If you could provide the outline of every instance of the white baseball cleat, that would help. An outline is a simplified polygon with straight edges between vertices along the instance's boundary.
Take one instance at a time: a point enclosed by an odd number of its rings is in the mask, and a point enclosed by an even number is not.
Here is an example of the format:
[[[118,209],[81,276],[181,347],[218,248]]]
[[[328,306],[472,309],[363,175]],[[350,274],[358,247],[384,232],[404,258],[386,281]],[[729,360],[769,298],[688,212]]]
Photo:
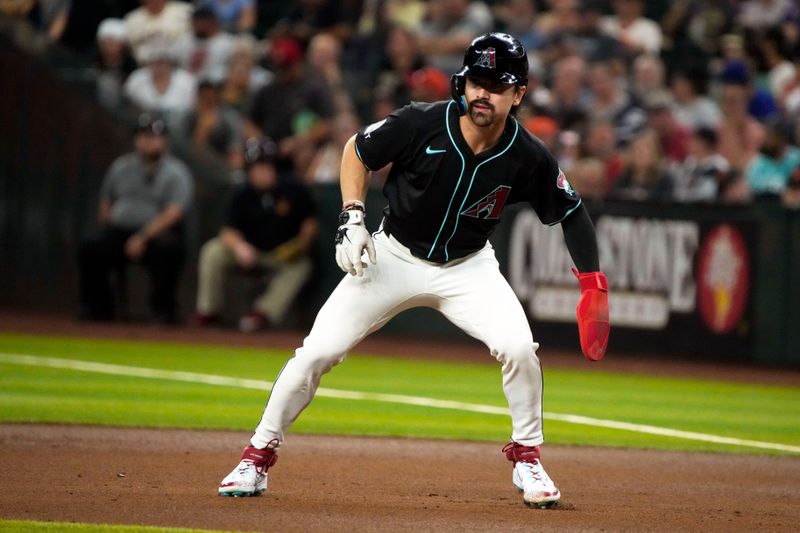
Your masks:
[[[277,462],[277,454],[271,449],[259,449],[248,445],[244,450],[240,462],[220,483],[218,491],[220,496],[234,496],[239,497],[258,496],[267,490],[268,468]]]
[[[508,459],[514,463],[512,474],[512,481],[518,492],[522,492],[524,502],[531,507],[547,508],[556,505],[560,499],[560,492],[546,472],[539,458],[539,447],[526,447],[514,442],[503,448]]]

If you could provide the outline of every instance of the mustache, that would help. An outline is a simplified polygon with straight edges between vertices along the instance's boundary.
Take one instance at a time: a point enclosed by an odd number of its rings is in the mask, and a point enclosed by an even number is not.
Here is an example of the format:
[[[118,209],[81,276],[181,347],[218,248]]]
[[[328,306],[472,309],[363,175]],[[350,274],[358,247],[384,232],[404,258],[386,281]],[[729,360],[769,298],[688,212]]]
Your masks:
[[[483,99],[477,99],[479,100],[475,100],[471,103],[471,107],[477,105],[475,104],[479,104],[485,106],[490,110],[492,111],[494,110],[494,106],[487,100]]]

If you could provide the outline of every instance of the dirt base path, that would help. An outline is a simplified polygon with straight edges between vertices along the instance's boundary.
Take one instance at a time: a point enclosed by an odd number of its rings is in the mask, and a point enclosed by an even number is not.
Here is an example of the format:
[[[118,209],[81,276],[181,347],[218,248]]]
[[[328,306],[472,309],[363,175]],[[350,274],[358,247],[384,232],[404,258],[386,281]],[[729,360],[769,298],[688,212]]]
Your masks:
[[[551,511],[525,508],[510,482],[510,466],[500,452],[500,444],[366,438],[292,436],[271,474],[269,491],[259,498],[223,498],[216,495],[217,482],[233,467],[248,434],[236,432],[102,428],[77,426],[0,424],[0,467],[4,488],[0,493],[0,518],[193,527],[229,530],[288,532],[334,531],[363,532],[611,531],[792,531],[800,521],[800,459],[550,446],[545,449],[545,464],[564,494],[561,506]]]

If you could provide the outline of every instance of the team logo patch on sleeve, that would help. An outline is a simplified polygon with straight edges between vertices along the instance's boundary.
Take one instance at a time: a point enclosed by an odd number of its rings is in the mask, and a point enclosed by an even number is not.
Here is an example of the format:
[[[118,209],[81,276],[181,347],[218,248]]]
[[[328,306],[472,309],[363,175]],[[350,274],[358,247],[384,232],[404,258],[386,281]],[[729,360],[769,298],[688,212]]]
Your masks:
[[[365,139],[369,139],[371,137],[371,133],[378,129],[379,128],[385,123],[387,119],[382,120],[374,123],[368,126],[364,131],[364,137]]]
[[[485,68],[492,68],[492,69],[496,67],[496,51],[494,47],[490,47],[483,51],[482,51],[481,55],[475,63],[474,66],[477,66]]]
[[[495,190],[462,212],[461,215],[483,219],[498,219],[501,213],[511,189],[509,186],[498,186]]]
[[[562,170],[559,167],[559,174],[557,178],[557,187],[565,191],[570,195],[574,195],[575,193]]]

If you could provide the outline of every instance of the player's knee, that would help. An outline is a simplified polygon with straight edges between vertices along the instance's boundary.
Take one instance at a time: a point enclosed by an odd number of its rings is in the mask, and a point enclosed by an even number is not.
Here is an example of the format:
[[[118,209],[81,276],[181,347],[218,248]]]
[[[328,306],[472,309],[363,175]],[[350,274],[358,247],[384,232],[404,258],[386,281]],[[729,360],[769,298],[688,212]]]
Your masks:
[[[515,366],[526,365],[531,365],[538,366],[538,359],[536,355],[536,349],[539,345],[528,339],[521,339],[512,337],[506,339],[494,345],[492,349],[493,354],[502,364],[510,364]]]
[[[344,351],[337,350],[336,347],[329,347],[325,348],[310,346],[307,344],[297,350],[295,356],[298,365],[311,372],[319,374],[324,374],[344,359]]]

